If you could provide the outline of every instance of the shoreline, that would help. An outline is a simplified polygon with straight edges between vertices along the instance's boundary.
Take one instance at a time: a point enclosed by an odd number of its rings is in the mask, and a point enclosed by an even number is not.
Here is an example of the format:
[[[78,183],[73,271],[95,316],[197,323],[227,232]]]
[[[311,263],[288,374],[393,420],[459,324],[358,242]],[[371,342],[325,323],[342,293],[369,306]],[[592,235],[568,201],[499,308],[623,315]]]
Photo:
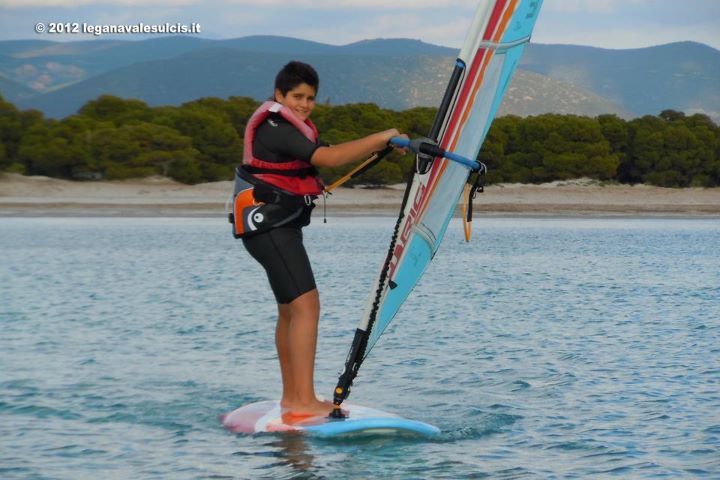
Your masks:
[[[0,217],[223,217],[233,184],[229,181],[192,185],[185,185],[160,177],[122,181],[79,182],[42,177],[28,177],[16,174],[1,174],[0,179]],[[490,185],[474,200],[474,213],[479,216],[578,217],[582,216],[635,217],[690,217],[709,218],[720,217],[720,188],[696,188],[674,189],[641,185],[602,184],[594,180],[580,179],[537,185],[511,184]],[[327,217],[350,216],[397,216],[404,192],[404,184],[382,188],[340,188],[326,199]],[[315,219],[322,218],[324,213],[323,199],[319,198],[313,213]]]

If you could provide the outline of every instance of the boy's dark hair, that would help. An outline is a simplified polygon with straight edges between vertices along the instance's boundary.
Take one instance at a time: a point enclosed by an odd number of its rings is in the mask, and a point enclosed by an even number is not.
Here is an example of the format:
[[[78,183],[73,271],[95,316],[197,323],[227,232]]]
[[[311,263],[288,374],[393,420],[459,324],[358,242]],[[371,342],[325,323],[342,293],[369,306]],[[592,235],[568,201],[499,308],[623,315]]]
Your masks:
[[[317,73],[313,67],[305,63],[297,61],[291,61],[284,66],[278,73],[275,79],[275,89],[279,89],[284,97],[289,91],[303,83],[305,83],[314,88],[317,94],[319,86],[319,78]]]

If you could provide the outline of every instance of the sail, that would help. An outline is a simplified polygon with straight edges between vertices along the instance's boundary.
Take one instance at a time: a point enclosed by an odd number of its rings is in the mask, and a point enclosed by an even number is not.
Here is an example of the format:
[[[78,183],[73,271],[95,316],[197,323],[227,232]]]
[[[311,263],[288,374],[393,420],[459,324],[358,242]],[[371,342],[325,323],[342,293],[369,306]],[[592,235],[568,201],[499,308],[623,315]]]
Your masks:
[[[335,394],[336,406],[344,399],[361,363],[379,339],[423,274],[437,251],[471,172],[469,166],[443,158],[434,158],[429,169],[422,168],[426,160],[419,156],[416,163],[416,172],[408,182],[401,210],[386,259],[372,289]],[[458,58],[448,86],[428,138],[445,150],[473,159],[477,158],[479,151],[530,36],[541,6],[542,0],[488,0],[480,3],[463,47]]]

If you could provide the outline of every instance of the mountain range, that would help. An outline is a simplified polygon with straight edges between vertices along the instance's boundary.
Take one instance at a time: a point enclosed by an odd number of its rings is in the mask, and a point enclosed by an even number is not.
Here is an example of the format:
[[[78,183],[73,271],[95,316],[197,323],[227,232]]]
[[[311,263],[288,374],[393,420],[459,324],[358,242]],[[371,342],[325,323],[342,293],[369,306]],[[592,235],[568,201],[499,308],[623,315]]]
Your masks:
[[[22,108],[35,108],[56,119],[74,113],[86,102],[103,94],[140,99],[151,105],[176,105],[202,97],[248,96],[260,100],[270,96],[275,73],[289,60],[296,59],[313,64],[321,77],[319,102],[334,104],[371,102],[387,108],[400,110],[417,106],[435,106],[439,103],[458,50],[407,39],[378,39],[337,46],[286,37],[252,36],[226,40],[213,40],[182,36],[137,41],[105,40],[62,42],[27,40],[0,42],[0,95]],[[614,113],[626,118],[659,112],[666,109],[706,113],[717,122],[720,118],[720,51],[699,43],[682,42],[640,49],[614,50],[568,45],[529,44],[501,107],[501,114],[533,115],[549,112],[595,116],[604,113]]]

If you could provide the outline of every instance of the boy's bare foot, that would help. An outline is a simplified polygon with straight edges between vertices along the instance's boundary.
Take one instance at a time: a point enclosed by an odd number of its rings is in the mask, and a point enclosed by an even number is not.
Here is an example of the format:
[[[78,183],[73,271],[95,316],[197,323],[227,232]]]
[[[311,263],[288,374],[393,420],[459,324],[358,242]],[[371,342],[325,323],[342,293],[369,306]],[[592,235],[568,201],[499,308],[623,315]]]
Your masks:
[[[289,419],[296,418],[297,420],[304,419],[315,416],[320,416],[324,417],[329,415],[332,411],[334,407],[332,401],[321,401],[316,399],[315,401],[310,403],[288,402],[281,402],[282,416]]]

